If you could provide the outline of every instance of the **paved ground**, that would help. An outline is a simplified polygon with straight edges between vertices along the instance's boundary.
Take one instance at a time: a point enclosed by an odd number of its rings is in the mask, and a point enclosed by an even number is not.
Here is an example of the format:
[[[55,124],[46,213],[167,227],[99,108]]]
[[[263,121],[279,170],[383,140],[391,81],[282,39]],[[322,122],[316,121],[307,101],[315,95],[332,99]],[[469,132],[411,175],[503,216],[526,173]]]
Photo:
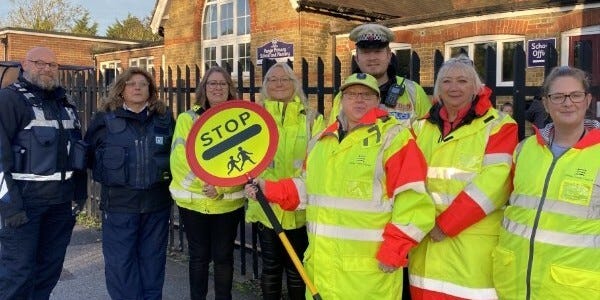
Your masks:
[[[52,293],[51,300],[101,300],[110,299],[106,290],[104,274],[104,265],[101,247],[101,232],[96,229],[86,229],[76,225],[70,245],[67,251],[67,255],[60,281]],[[181,300],[190,299],[188,278],[187,261],[185,255],[176,252],[175,254],[170,254],[167,261],[165,284],[163,290],[163,300]],[[234,256],[236,260],[234,278],[233,299],[249,300],[254,299],[260,299],[259,294],[257,280],[253,278],[251,266],[252,262],[250,254],[246,256],[249,270],[246,275],[241,275],[240,268],[240,255],[237,249]],[[209,282],[210,289],[208,299],[215,299],[212,289],[213,283]]]

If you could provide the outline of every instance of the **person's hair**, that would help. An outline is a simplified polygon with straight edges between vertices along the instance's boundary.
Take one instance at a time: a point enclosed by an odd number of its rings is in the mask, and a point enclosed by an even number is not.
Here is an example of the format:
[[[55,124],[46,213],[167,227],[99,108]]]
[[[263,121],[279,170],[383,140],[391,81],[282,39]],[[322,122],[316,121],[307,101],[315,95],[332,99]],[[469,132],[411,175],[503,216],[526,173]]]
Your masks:
[[[108,95],[104,100],[101,110],[106,111],[113,111],[123,106],[124,100],[122,94],[126,86],[126,82],[130,80],[133,76],[138,74],[144,76],[148,82],[149,96],[147,100],[148,107],[148,111],[152,112],[154,111],[160,114],[164,114],[167,108],[165,104],[158,99],[158,89],[153,77],[147,70],[136,67],[130,67],[120,74],[109,87]]]
[[[507,107],[511,107],[512,109],[513,105],[513,104],[509,102],[506,102],[502,104],[501,108]]]
[[[462,72],[465,76],[469,78],[472,83],[474,88],[475,94],[479,94],[483,86],[483,84],[476,70],[473,65],[473,62],[465,55],[461,55],[450,59],[444,63],[438,72],[436,81],[434,87],[434,91],[433,95],[434,99],[438,99],[441,92],[441,83],[444,77],[448,74],[450,70],[458,70]]]
[[[218,66],[213,66],[207,70],[196,88],[196,99],[195,104],[207,109],[211,107],[207,99],[206,94],[206,89],[208,80],[210,76],[214,73],[221,73],[225,79],[228,85],[228,93],[227,100],[235,99],[236,92],[236,88],[229,72],[225,68]]]
[[[304,92],[303,92],[300,80],[297,78],[294,72],[288,64],[284,62],[278,62],[269,68],[269,69],[264,76],[261,91],[261,102],[265,99],[271,98],[267,90],[268,79],[273,72],[275,68],[282,68],[285,74],[292,80],[294,87],[294,96],[298,96],[305,107],[308,107],[308,103],[307,98]]]
[[[590,79],[586,72],[580,69],[574,67],[564,66],[559,66],[552,69],[548,76],[546,77],[542,86],[542,96],[547,96],[550,91],[550,87],[554,81],[559,77],[572,77],[581,83],[586,93],[589,93],[591,86]]]

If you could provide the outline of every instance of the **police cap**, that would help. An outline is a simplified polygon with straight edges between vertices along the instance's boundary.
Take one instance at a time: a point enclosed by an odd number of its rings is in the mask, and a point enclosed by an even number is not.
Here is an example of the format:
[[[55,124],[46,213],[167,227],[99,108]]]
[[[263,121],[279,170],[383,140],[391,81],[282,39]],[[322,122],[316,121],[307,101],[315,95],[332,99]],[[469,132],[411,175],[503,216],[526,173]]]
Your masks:
[[[376,48],[374,49],[384,48],[388,46],[390,42],[394,40],[394,35],[392,31],[388,28],[384,26],[377,24],[370,23],[368,24],[363,24],[356,27],[350,32],[349,36],[350,40],[354,41],[358,48]]]

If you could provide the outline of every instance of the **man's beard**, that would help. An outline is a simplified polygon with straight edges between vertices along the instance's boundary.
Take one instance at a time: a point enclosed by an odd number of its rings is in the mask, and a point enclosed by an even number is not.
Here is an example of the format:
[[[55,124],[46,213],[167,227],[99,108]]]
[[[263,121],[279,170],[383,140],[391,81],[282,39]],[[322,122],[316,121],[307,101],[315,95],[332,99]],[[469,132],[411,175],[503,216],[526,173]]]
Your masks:
[[[51,91],[52,90],[59,86],[59,80],[52,76],[45,76],[49,78],[43,79],[41,75],[39,74],[32,74],[27,72],[23,74],[23,77],[31,83],[45,90]]]

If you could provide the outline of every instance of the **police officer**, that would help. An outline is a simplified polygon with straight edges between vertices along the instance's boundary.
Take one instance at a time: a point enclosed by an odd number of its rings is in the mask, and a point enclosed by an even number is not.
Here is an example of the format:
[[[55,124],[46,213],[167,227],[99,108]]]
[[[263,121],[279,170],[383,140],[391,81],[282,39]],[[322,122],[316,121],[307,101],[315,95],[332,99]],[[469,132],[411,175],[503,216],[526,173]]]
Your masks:
[[[75,222],[75,212],[79,211],[87,197],[85,165],[85,146],[81,140],[81,130],[75,106],[68,98],[64,89],[59,86],[58,75],[58,66],[55,54],[49,48],[37,47],[27,52],[18,81],[0,91],[0,198],[0,299],[48,299],[60,276],[66,252]]]
[[[382,25],[369,23],[357,26],[350,32],[349,39],[355,42],[356,52],[354,59],[358,67],[353,73],[366,73],[375,77],[378,81],[380,93],[380,107],[385,109],[392,116],[399,120],[401,124],[408,127],[416,119],[425,115],[431,106],[431,102],[421,86],[410,80],[396,75],[396,68],[391,62],[393,54],[388,44],[394,40],[394,34],[390,29]],[[334,99],[333,105],[328,122],[333,123],[338,115],[340,110],[341,93],[338,93]]]
[[[161,299],[165,273],[166,253],[169,215],[172,202],[168,188],[170,179],[169,166],[169,156],[174,127],[174,119],[165,104],[158,99],[157,88],[152,76],[145,70],[138,68],[129,68],[118,77],[110,88],[108,96],[100,112],[95,115],[85,137],[90,145],[90,154],[94,180],[102,183],[100,207],[103,211],[103,251],[105,262],[106,286],[112,299]]]

